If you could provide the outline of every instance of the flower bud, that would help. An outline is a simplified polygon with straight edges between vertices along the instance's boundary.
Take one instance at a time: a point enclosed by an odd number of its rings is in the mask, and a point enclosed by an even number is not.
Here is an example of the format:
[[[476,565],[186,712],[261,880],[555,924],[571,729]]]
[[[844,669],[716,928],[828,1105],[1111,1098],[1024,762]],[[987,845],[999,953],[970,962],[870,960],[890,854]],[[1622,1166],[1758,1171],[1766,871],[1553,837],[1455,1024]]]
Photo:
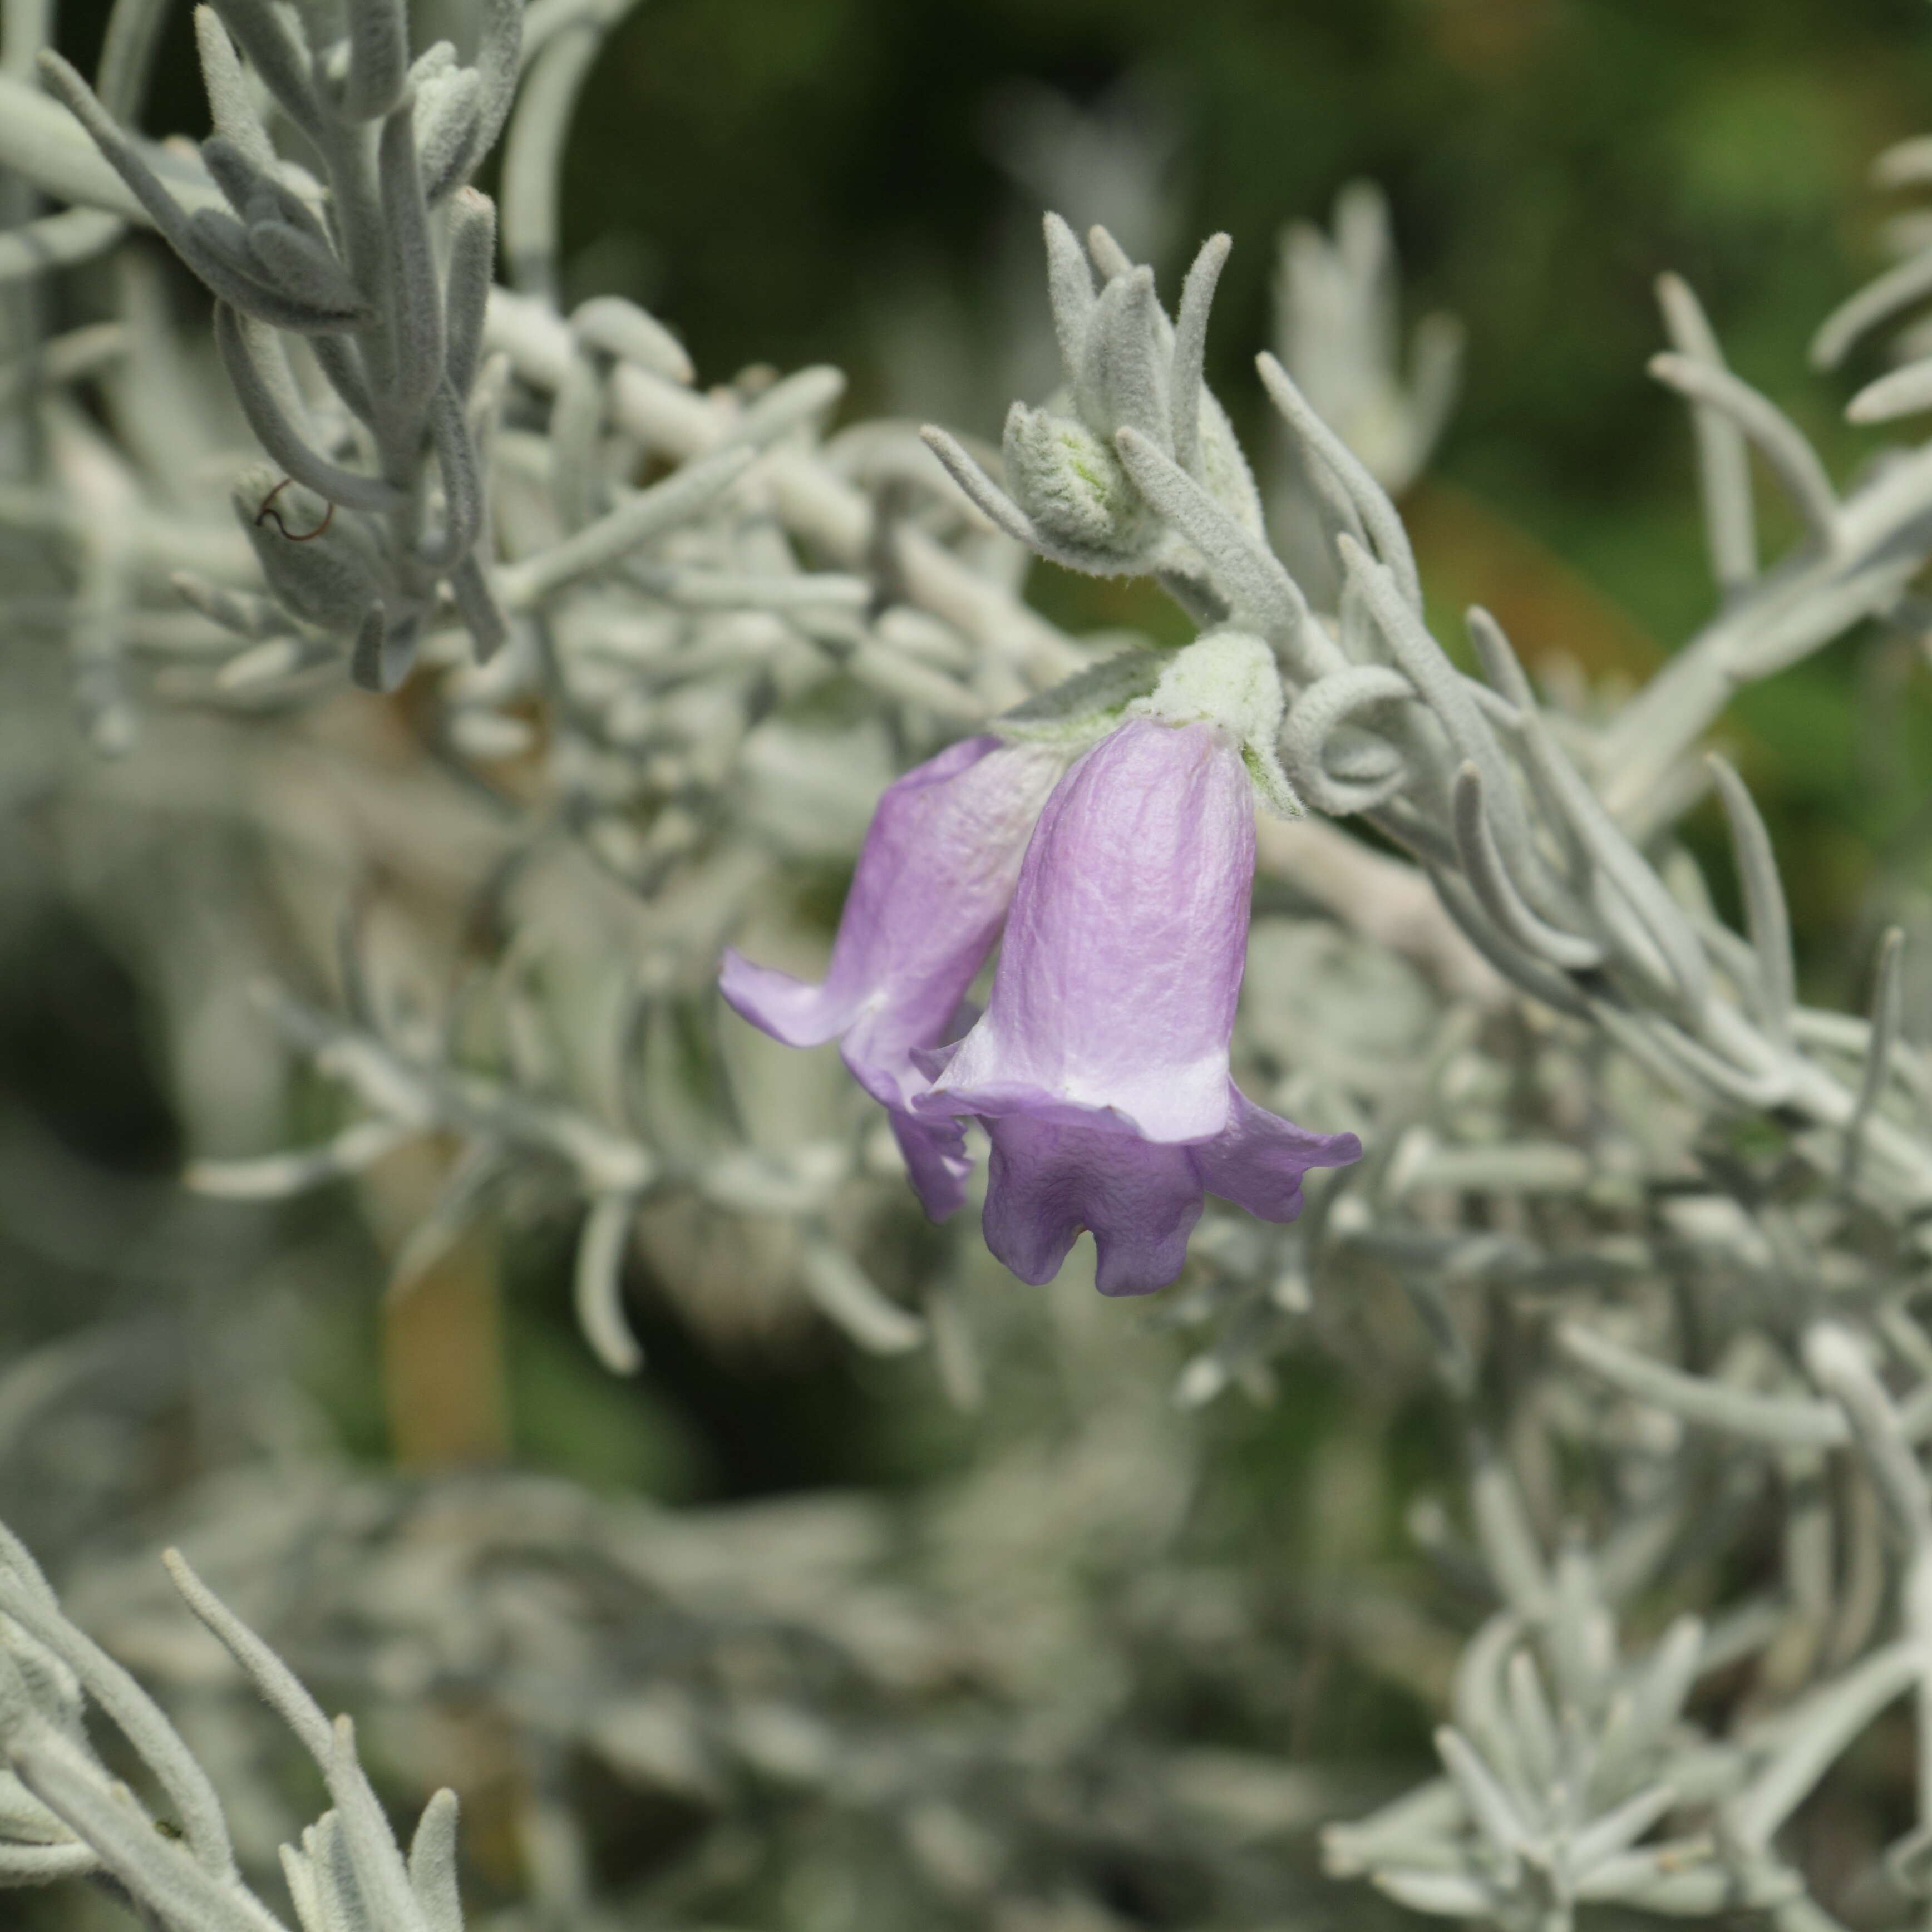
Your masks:
[[[1108,574],[1145,568],[1162,532],[1160,521],[1144,502],[1111,447],[1077,420],[1016,404],[1007,417],[1004,443],[1008,490],[1029,518],[1078,566]]]

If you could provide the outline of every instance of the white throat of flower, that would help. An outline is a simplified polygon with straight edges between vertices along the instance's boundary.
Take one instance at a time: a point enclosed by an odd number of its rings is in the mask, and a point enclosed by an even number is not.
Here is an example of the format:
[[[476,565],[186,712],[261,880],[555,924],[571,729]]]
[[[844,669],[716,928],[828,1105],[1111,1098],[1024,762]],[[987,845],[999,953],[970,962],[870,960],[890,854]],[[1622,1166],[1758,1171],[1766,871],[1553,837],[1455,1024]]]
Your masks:
[[[1258,806],[1283,818],[1301,815],[1303,808],[1282,770],[1276,749],[1286,705],[1280,674],[1274,652],[1262,638],[1246,632],[1224,628],[1210,632],[1178,653],[1162,672],[1151,692],[1127,704],[1124,715],[1148,716],[1175,725],[1202,722],[1218,724],[1239,741]]]

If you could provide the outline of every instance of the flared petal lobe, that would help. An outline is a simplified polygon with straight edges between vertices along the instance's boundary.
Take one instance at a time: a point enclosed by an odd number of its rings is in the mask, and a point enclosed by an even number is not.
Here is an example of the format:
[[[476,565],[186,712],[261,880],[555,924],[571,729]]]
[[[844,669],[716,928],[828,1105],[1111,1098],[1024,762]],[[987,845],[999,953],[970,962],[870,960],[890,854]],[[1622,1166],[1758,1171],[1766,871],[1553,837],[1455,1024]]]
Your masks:
[[[1067,772],[1042,813],[1017,884],[988,1010],[915,1108],[994,1118],[1016,1113],[1073,1126],[1104,1117],[1156,1144],[1196,1142],[1219,1133],[1229,1120],[1228,1045],[1244,962],[1255,851],[1252,794],[1238,744],[1218,726],[1132,719],[1085,754]]]
[[[1212,1140],[1191,1144],[1155,1144],[1112,1124],[1071,1124],[1013,1113],[986,1121],[993,1144],[983,1230],[990,1251],[1022,1280],[1038,1286],[1054,1278],[1082,1228],[1093,1231],[1097,1252],[1096,1283],[1102,1293],[1118,1296],[1150,1293],[1173,1282],[1184,1265],[1189,1235],[1202,1211],[1204,1193],[1229,1199],[1265,1220],[1292,1220],[1301,1210],[1301,1176],[1309,1168],[1345,1166],[1360,1156],[1360,1142],[1353,1134],[1313,1134],[1257,1106],[1229,1082],[1230,1125]]]
[[[1037,1286],[1054,1278],[1082,1229],[1094,1231],[1097,1250],[1096,1284],[1104,1294],[1129,1294],[1151,1292],[1174,1280],[1184,1263],[1189,1235],[1203,1210],[1202,1187],[1186,1146],[1150,1143],[1115,1126],[1066,1124],[1016,1112],[986,1121],[992,1144],[982,1232],[989,1250],[1021,1279]]]
[[[958,743],[896,782],[881,797],[861,851],[824,983],[816,986],[726,952],[719,980],[723,996],[746,1019],[788,1044],[805,1047],[840,1037],[844,1062],[867,1091],[886,1106],[915,1187],[928,1211],[938,1219],[960,1204],[967,1169],[962,1126],[943,1116],[914,1119],[908,1103],[926,1082],[913,1055],[946,1041],[965,992],[999,933],[1031,827],[1064,764],[1058,753],[982,736]]]

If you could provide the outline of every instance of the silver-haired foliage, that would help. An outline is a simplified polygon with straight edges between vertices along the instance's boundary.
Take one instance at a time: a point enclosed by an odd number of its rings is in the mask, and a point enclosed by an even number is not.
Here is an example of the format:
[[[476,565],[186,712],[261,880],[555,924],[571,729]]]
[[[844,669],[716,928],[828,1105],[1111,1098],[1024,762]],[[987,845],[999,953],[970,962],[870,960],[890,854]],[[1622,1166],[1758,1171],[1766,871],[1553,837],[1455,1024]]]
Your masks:
[[[1466,618],[1472,676],[1435,634],[1394,499],[1438,434],[1454,386],[1458,338],[1426,323],[1404,367],[1385,213],[1352,190],[1330,238],[1297,231],[1282,256],[1280,358],[1258,360],[1299,508],[1265,503],[1230,418],[1203,380],[1210,311],[1229,241],[1201,250],[1174,309],[1106,231],[1046,224],[1064,387],[1017,404],[998,454],[904,424],[830,426],[836,371],[751,372],[708,390],[673,334],[628,302],[560,297],[557,178],[572,112],[620,8],[604,0],[488,4],[413,58],[401,0],[229,0],[196,10],[214,136],[197,146],[135,132],[161,0],[118,0],[92,86],[54,54],[47,10],[22,0],[0,47],[0,563],[8,794],[68,834],[1,890],[84,904],[150,979],[195,1142],[192,1187],[273,1202],[426,1148],[427,1184],[391,1188],[398,1294],[488,1213],[566,1202],[579,1216],[576,1294],[589,1345],[612,1370],[641,1356],[625,1317],[634,1256],[700,1325],[740,1335],[818,1311],[862,1350],[927,1352],[958,1406],[1024,1353],[970,1231],[915,1235],[884,1125],[815,1063],[721,1027],[712,979],[732,934],[754,929],[762,957],[823,950],[801,876],[848,861],[897,770],[1051,694],[1127,646],[1069,635],[1030,608],[1029,556],[1157,581],[1202,628],[1232,622],[1272,647],[1289,698],[1278,752],[1308,820],[1260,833],[1268,898],[1252,938],[1235,1049],[1244,1082],[1298,1119],[1358,1132],[1361,1162],[1286,1228],[1217,1208],[1153,1323],[1184,1335],[1172,1405],[1126,1396],[1090,1313],[1055,1318],[1068,1403],[902,1537],[880,1512],[814,1519],[790,1542],[491,1490],[423,1556],[393,1492],[356,1488],[322,1458],[308,1491],[210,1480],[176,1503],[256,1526],[227,1555],[264,1629],[421,1742],[416,1706],[460,1691],[521,1767],[524,1860],[536,1905],[506,1924],[610,1923],[558,1776],[560,1754],[691,1804],[706,1821],[649,1923],[729,1901],[734,1873],[811,1904],[800,1922],[1118,1922],[1100,1876],[1107,1855],[1171,1849],[1211,1875],[1191,1922],[1322,1922],[1340,1906],[1312,1874],[1258,1898],[1243,1834],[1322,1822],[1326,1866],[1405,1907],[1516,1929],[1566,1926],[1580,1909],[1768,1918],[1780,1932],[1922,1921],[1932,1892],[1932,1060],[1906,1025],[1912,964],[1886,937],[1863,1016],[1804,1004],[1776,854],[1748,788],[1703,742],[1729,698],[1871,623],[1924,631],[1932,447],[1900,443],[1841,484],[1770,399],[1728,368],[1684,284],[1660,288],[1672,387],[1696,436],[1714,613],[1618,708],[1565,707],[1480,610]],[[1453,1507],[1424,1496],[1410,1512],[1422,1560],[1394,1594],[1372,1576],[1295,1607],[1306,1631],[1436,1701],[1440,1769],[1404,1796],[1159,1731],[1133,1692],[1252,1628],[1189,1570],[1192,1411],[1313,1354],[1413,1386],[1468,1446]],[[209,1778],[178,1726],[0,1547],[0,1882],[88,1879],[150,1923],[268,1930]],[[344,1726],[176,1561],[188,1604],[322,1769],[333,1808],[283,1854],[304,1932],[453,1932],[454,1804],[431,1801],[406,1859]],[[1888,1739],[1862,1860],[1822,1903],[1802,1815],[1820,1786]],[[1932,252],[1912,255],[1820,332],[1834,362],[1932,293]],[[1714,794],[1730,828],[1742,932],[1721,921],[1679,835]],[[292,1152],[264,1154],[291,1064],[340,1096],[333,1130]],[[91,1619],[116,1624],[170,1699],[193,1686],[125,1579]],[[1932,406],[1932,358],[1906,359],[1849,412],[1892,424]],[[1753,467],[1795,513],[1781,556],[1760,553]],[[1158,1527],[1082,1541],[1124,1480]],[[214,302],[184,325],[152,230]],[[50,334],[44,286],[67,276],[92,319]],[[52,1363],[0,1394],[40,1414]],[[1932,177],[1922,143],[1892,152],[1894,184]],[[502,137],[500,207],[467,184]],[[230,1753],[268,1790],[279,1774],[257,1739]],[[840,1903],[829,1846],[872,1889]],[[76,755],[58,711],[77,709],[91,750]]]
[[[273,1932],[285,1925],[242,1879],[220,1797],[178,1731],[134,1678],[69,1620],[32,1556],[8,1534],[0,1538],[0,1877],[14,1885],[87,1876],[125,1897],[146,1921],[179,1932]],[[229,1652],[316,1762],[333,1803],[293,1845],[280,1847],[281,1865],[301,1932],[461,1932],[464,1920],[456,1876],[457,1802],[453,1792],[440,1790],[424,1810],[406,1858],[357,1756],[354,1726],[346,1717],[331,1721],[277,1656],[211,1593],[177,1552],[165,1559],[181,1597]],[[90,1745],[86,1720],[90,1704],[111,1720],[165,1799],[166,1812],[153,1816]]]

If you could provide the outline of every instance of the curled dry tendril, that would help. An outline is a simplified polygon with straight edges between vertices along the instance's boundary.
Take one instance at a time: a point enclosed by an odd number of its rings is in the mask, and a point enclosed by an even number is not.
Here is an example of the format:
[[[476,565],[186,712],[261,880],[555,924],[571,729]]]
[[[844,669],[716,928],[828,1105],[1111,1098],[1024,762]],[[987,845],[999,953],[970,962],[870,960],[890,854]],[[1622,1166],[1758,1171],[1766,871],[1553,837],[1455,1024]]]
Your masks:
[[[256,513],[254,521],[258,528],[265,520],[272,518],[281,537],[290,542],[300,543],[314,540],[326,532],[331,526],[336,507],[333,501],[328,502],[322,519],[311,531],[302,533],[290,532],[280,513],[274,506],[276,500],[294,479],[285,476],[266,496]]]

